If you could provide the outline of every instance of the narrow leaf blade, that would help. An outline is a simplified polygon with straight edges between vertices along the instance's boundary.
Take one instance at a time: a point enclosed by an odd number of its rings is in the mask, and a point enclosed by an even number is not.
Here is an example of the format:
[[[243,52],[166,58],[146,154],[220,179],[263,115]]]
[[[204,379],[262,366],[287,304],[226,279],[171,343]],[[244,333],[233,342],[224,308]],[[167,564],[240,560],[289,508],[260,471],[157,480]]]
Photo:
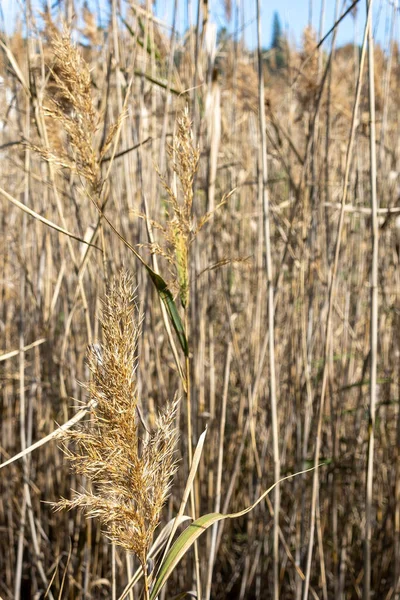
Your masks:
[[[226,514],[216,513],[210,513],[199,518],[184,530],[168,552],[161,566],[150,595],[150,600],[155,600],[161,589],[181,559],[198,537],[211,526],[219,521],[226,519],[234,519],[243,516],[253,510],[277,485],[286,480],[291,478],[311,471],[318,467],[313,467],[282,478],[271,486],[250,506],[239,512]]]
[[[168,315],[177,334],[181,347],[186,357],[189,354],[187,341],[182,321],[172,295],[166,283],[161,276],[154,271],[147,265],[145,265],[148,272],[166,308]]]
[[[150,595],[150,600],[154,600],[178,563],[198,537],[214,523],[226,517],[218,513],[211,513],[201,517],[195,521],[185,529],[173,545],[167,555],[163,563]]]

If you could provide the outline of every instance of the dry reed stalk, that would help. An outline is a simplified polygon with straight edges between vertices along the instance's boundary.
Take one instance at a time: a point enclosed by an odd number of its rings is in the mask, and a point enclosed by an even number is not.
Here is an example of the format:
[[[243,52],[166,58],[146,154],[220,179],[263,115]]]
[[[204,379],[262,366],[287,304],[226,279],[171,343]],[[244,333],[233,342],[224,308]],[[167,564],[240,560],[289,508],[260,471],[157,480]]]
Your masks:
[[[259,93],[259,116],[260,138],[260,167],[259,171],[260,183],[259,187],[260,197],[260,208],[262,208],[264,232],[265,254],[267,285],[268,327],[269,373],[270,385],[269,383],[272,426],[272,438],[274,462],[274,478],[277,483],[280,478],[279,423],[277,409],[275,350],[275,317],[272,252],[271,247],[270,206],[269,202],[267,152],[265,114],[264,85],[261,46],[261,30],[260,1],[257,0],[257,22]],[[279,528],[280,506],[280,486],[276,485],[274,492],[274,520],[273,543],[273,579],[274,599],[279,600]]]
[[[231,362],[221,490],[227,511],[251,502],[260,486],[272,479],[273,464],[265,337],[267,283],[262,261],[262,215],[257,202],[257,80],[254,51],[223,36],[217,55],[221,93],[221,141],[216,182],[217,189],[239,188],[227,207],[214,217],[212,237],[205,231],[190,248],[189,307],[193,432],[209,424],[207,440],[197,478],[196,501],[201,512],[214,507],[219,426],[226,346],[232,342],[233,358]],[[271,207],[273,264],[278,265],[275,303],[276,353],[282,462],[291,467],[312,460],[317,423],[316,410],[321,390],[329,276],[338,219],[359,60],[359,15],[354,15],[354,45],[338,46],[330,59],[320,47],[319,55],[326,58],[329,97],[320,84],[309,90],[295,70],[303,56],[287,41],[286,65],[274,72],[263,52],[265,82],[270,200],[280,208]],[[91,326],[93,339],[99,338],[96,310],[105,270],[111,276],[126,259],[123,249],[86,200],[91,186],[74,172],[53,168],[54,177],[31,151],[29,174],[29,208],[82,239],[90,224],[98,230],[94,243],[103,247],[104,257],[90,249],[85,255],[72,239],[74,262],[64,236],[27,217],[24,255],[21,239],[23,216],[20,207],[1,197],[0,276],[0,409],[1,461],[19,454],[22,438],[14,423],[20,420],[19,322],[20,306],[24,300],[24,352],[36,339],[47,341],[25,353],[24,368],[27,445],[30,439],[43,441],[53,429],[53,422],[67,423],[71,416],[70,396],[85,400],[74,379],[86,380],[84,356]],[[362,545],[365,493],[358,474],[366,470],[368,408],[370,301],[370,188],[368,101],[366,83],[362,89],[355,138],[355,159],[348,178],[337,291],[332,310],[332,342],[328,357],[325,410],[321,426],[321,455],[329,463],[319,475],[315,526],[324,561],[317,547],[312,559],[309,598],[361,596],[363,569]],[[76,23],[82,23],[90,38],[73,29],[78,49],[90,68],[92,102],[105,122],[93,136],[96,153],[119,112],[118,96],[132,72],[137,71],[125,103],[129,116],[121,126],[121,149],[108,151],[101,164],[102,174],[110,167],[110,188],[105,214],[131,245],[147,241],[143,222],[131,218],[148,196],[148,215],[161,222],[153,164],[159,156],[166,101],[157,82],[165,80],[171,60],[157,38],[161,23],[143,7],[125,14],[133,35],[119,18],[116,2],[115,26],[97,18],[97,33],[76,3]],[[399,554],[399,463],[396,449],[399,437],[397,333],[399,274],[394,211],[398,197],[398,49],[393,45],[391,66],[387,37],[384,51],[374,51],[378,153],[377,183],[384,221],[380,224],[379,329],[373,507],[377,509],[370,554],[381,559],[371,563],[371,589],[381,598],[393,597],[400,578],[389,560]],[[78,485],[50,444],[39,444],[31,455],[30,488],[33,517],[45,575],[54,574],[52,594],[83,600],[85,596],[110,597],[128,579],[125,557],[102,539],[98,520],[92,521],[91,533],[81,512],[53,513],[39,500],[67,496]],[[46,31],[31,39],[34,57],[29,56],[22,26],[13,34],[2,36],[0,67],[0,150],[2,161],[2,187],[12,198],[23,201],[26,172],[25,155],[20,140],[75,156],[61,127],[54,128],[40,107],[52,104],[44,89],[56,90],[48,68],[54,63]],[[219,530],[211,596],[261,599],[272,596],[272,506],[265,503],[248,522],[227,523]],[[178,374],[158,306],[141,269],[137,273],[140,306],[147,316],[139,343],[138,396],[148,398],[148,422],[153,423],[158,409],[186,377]],[[304,478],[292,493],[281,497],[280,544],[280,597],[299,598],[305,568],[304,543],[309,531],[310,479]],[[25,493],[20,471],[13,460],[0,484],[0,572],[0,595],[13,598],[18,549],[18,523]],[[195,29],[180,42],[177,38],[168,122],[181,108],[182,101],[174,94],[175,78],[193,87]],[[45,593],[27,517],[23,539],[21,594],[29,597]],[[206,206],[208,149],[202,140],[204,125],[200,111],[205,95],[199,86],[196,91],[197,133],[202,154],[196,177],[195,218]],[[313,180],[315,198],[330,198],[324,217],[315,228],[314,263],[306,253],[311,215],[308,182],[312,161],[319,164]],[[165,595],[192,587],[192,560],[185,558]],[[236,255],[254,255],[245,271],[229,264],[218,270],[204,270]],[[179,470],[169,506],[171,518],[185,484],[184,469]],[[330,124],[319,118],[319,144],[312,144],[312,122],[314,115],[329,108]],[[201,571],[205,574],[208,552],[204,537],[198,546]],[[236,4],[236,28],[246,28],[243,5]],[[26,118],[26,94],[32,94],[30,136]],[[113,62],[115,34],[118,38],[119,66]],[[386,36],[395,28],[389,6]],[[153,138],[137,152],[147,129]],[[147,19],[148,53],[142,51]],[[51,8],[51,17],[57,22],[60,5]],[[200,69],[204,68],[204,51],[199,43]],[[61,532],[72,531],[71,547]],[[187,435],[181,441],[182,454],[187,453]],[[353,18],[342,13],[337,26]],[[133,195],[128,197],[126,178],[130,180]],[[290,549],[298,564],[294,566],[286,549]],[[144,81],[140,72],[145,60],[147,65]],[[311,39],[308,50],[319,54]],[[124,157],[129,156],[129,169],[124,170]],[[84,288],[86,315],[79,285]],[[319,575],[324,567],[326,588]],[[320,152],[326,138],[327,153]],[[25,278],[24,296],[20,283]]]
[[[213,68],[212,78],[207,92],[206,103],[207,139],[209,159],[207,169],[207,180],[208,190],[207,209],[210,213],[215,210],[215,189],[220,141],[221,135],[221,107],[220,86],[218,80],[218,74],[217,69]]]
[[[374,83],[375,77],[373,23],[371,16],[368,33],[368,71],[369,93],[370,129],[370,165],[371,187],[371,211],[372,215],[371,224],[372,253],[371,276],[370,356],[370,391],[368,437],[367,467],[366,476],[365,520],[364,559],[364,577],[363,596],[364,600],[370,600],[371,594],[371,546],[373,519],[372,512],[374,464],[375,430],[377,395],[378,332],[379,305],[378,294],[378,261],[379,239],[377,185],[376,139],[375,87]],[[367,0],[367,11],[370,12],[373,4],[372,0]]]
[[[218,459],[217,474],[215,490],[215,501],[214,512],[220,512],[221,508],[221,498],[222,476],[224,453],[224,445],[225,429],[227,417],[227,403],[229,380],[232,355],[232,345],[229,343],[227,354],[225,370],[224,389],[222,403],[219,437]],[[210,550],[205,598],[207,600],[210,598],[211,591],[212,577],[217,547],[218,524],[213,524]]]
[[[24,344],[24,320],[26,297],[26,279],[23,274],[20,281],[20,295],[21,299],[20,318],[19,347],[19,374],[20,386],[19,390],[21,451],[25,450],[26,446],[26,410],[25,377],[25,355],[23,351]],[[23,557],[23,548],[27,516],[27,505],[28,499],[26,487],[24,485],[24,492],[21,510],[20,525],[19,529],[17,562],[15,566],[16,572],[14,583],[14,593],[16,600],[20,600],[21,592],[22,569]],[[28,149],[25,155],[25,165],[28,169],[25,178],[24,200],[26,204],[29,198],[29,179],[28,175],[30,166],[30,154]],[[26,216],[24,213],[22,228],[23,239],[22,252],[26,257]],[[29,133],[30,121],[30,110],[29,101],[26,102],[27,112],[27,121],[26,125]],[[25,457],[24,464],[24,473],[27,478],[29,477],[29,465]]]
[[[332,336],[332,322],[331,317],[334,297],[336,292],[338,267],[342,240],[341,239],[344,221],[344,210],[348,189],[348,185],[355,133],[357,115],[360,98],[364,63],[366,51],[367,36],[370,25],[371,12],[369,6],[365,25],[364,34],[356,92],[353,110],[351,133],[348,144],[345,174],[342,191],[342,202],[336,237],[334,261],[331,270],[329,285],[328,310],[326,321],[326,328],[324,352],[324,362],[321,394],[318,409],[318,417],[317,434],[314,455],[314,463],[315,469],[313,479],[313,484],[311,506],[310,531],[307,558],[306,577],[303,590],[303,600],[307,600],[308,596],[310,581],[315,529],[316,507],[319,483],[318,464],[320,459],[321,437],[322,423],[328,379],[328,358],[331,350]]]
[[[162,124],[162,129],[160,142],[159,161],[159,168],[161,172],[164,172],[165,162],[165,150],[166,138],[168,123],[168,117],[171,105],[171,91],[173,71],[175,55],[176,41],[176,26],[177,22],[178,0],[174,0],[172,27],[170,41],[170,52],[168,62],[168,66],[167,83],[165,103],[164,114]]]

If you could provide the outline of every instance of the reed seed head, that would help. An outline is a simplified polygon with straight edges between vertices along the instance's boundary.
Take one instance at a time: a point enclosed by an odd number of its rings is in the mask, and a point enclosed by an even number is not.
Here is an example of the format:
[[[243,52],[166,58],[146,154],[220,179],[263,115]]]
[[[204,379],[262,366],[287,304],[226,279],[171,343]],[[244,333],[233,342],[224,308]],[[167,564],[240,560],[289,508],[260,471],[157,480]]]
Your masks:
[[[64,443],[73,442],[65,448],[65,452],[74,470],[87,478],[91,484],[91,489],[74,495],[72,500],[63,499],[56,504],[57,509],[79,507],[84,509],[88,517],[98,517],[104,526],[105,534],[116,544],[136,554],[142,565],[145,565],[155,529],[158,525],[160,512],[168,495],[172,478],[176,469],[175,453],[178,435],[175,425],[176,402],[167,405],[156,420],[154,429],[149,433],[141,427],[138,415],[138,400],[136,388],[137,344],[140,327],[137,311],[132,291],[132,280],[126,273],[122,273],[109,287],[103,306],[102,318],[103,344],[92,345],[87,355],[92,378],[86,387],[96,404],[91,418],[77,429],[66,433]]]
[[[44,112],[49,142],[48,147],[31,146],[46,160],[59,167],[73,170],[86,181],[89,194],[98,202],[104,182],[101,170],[102,161],[114,142],[125,114],[120,114],[114,124],[110,124],[100,148],[96,138],[101,117],[94,104],[92,94],[92,83],[89,67],[78,48],[71,40],[71,33],[65,25],[61,33],[47,15],[47,28],[52,56],[49,66],[49,78],[46,90]],[[64,141],[60,140],[60,134]]]
[[[168,195],[167,226],[162,228],[169,250],[161,252],[175,267],[181,301],[183,306],[187,306],[189,298],[189,279],[188,256],[189,247],[195,236],[196,231],[194,223],[192,207],[193,203],[193,186],[194,178],[198,168],[200,154],[198,148],[194,145],[192,127],[187,107],[177,119],[176,130],[172,144],[168,149],[169,156],[171,165],[178,178],[182,194],[177,194],[168,183],[165,177],[158,171],[162,184]],[[152,249],[157,252],[157,247]]]
[[[51,46],[53,54],[53,61],[50,67],[50,79],[47,103],[46,114],[62,127],[67,136],[73,155],[62,156],[59,162],[62,166],[72,166],[91,183],[92,187],[99,185],[100,177],[99,166],[93,140],[99,121],[99,116],[93,104],[91,89],[91,79],[88,65],[83,58],[77,47],[72,43],[69,30],[65,28],[61,33],[54,28],[51,38]],[[57,162],[56,157],[52,159]]]

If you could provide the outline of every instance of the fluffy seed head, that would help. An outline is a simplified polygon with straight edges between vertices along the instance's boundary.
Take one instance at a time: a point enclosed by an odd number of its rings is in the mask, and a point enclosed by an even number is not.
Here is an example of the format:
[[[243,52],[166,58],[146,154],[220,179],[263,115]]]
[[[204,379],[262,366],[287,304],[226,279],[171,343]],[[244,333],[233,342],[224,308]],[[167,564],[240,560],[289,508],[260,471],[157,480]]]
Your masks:
[[[106,535],[115,543],[136,554],[144,566],[162,507],[167,497],[176,465],[175,452],[177,441],[175,422],[176,402],[167,405],[157,419],[154,429],[149,433],[141,427],[138,412],[138,399],[136,389],[136,352],[139,329],[137,310],[132,293],[132,280],[125,274],[121,274],[109,287],[104,303],[102,317],[103,343],[94,345],[89,349],[88,356],[91,378],[87,388],[96,405],[91,419],[72,432],[66,434],[65,444],[72,441],[64,450],[75,471],[85,476],[91,483],[91,489],[75,495],[72,500],[63,499],[56,505],[57,509],[79,507],[83,508],[89,517],[98,517],[102,521]]]

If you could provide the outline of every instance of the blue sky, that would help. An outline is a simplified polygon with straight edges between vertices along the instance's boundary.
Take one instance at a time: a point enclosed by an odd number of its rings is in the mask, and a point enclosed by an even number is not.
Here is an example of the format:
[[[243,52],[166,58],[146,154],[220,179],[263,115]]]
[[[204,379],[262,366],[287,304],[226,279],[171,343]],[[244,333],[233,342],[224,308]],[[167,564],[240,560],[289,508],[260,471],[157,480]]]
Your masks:
[[[279,15],[283,30],[287,32],[291,40],[298,44],[300,43],[302,32],[307,25],[309,20],[310,0],[261,0],[262,30],[263,46],[270,45],[273,17],[275,10]],[[340,24],[338,34],[338,41],[339,45],[354,41],[354,34],[361,43],[366,12],[366,0],[360,0],[357,6],[357,16],[355,21],[350,13]],[[392,0],[374,0],[374,30],[378,41],[385,45],[389,24],[392,17]],[[244,6],[245,38],[248,45],[253,48],[257,42],[256,20],[256,0],[241,0],[240,6]],[[211,19],[219,26],[226,25],[225,13],[223,0],[209,0]],[[157,13],[162,19],[171,22],[174,0],[156,0],[156,7]],[[325,16],[323,28],[324,33],[330,29],[334,22],[336,0],[325,0]],[[320,16],[322,0],[311,0],[311,7],[312,23],[317,32],[319,31]],[[187,0],[180,0],[179,28],[183,31],[186,25]],[[341,14],[344,6],[348,7],[353,2],[339,0],[339,14]],[[197,6],[196,0],[192,0],[192,21],[195,22]],[[236,0],[231,0],[233,14]],[[233,16],[229,27],[233,30]]]
[[[301,40],[301,35],[309,20],[310,0],[261,0],[262,26],[263,45],[267,48],[270,43],[273,17],[275,10],[279,15],[282,27],[287,33],[292,42],[299,44]],[[361,43],[366,11],[366,0],[360,0],[357,6],[357,16],[356,20],[349,14],[339,26],[338,37],[338,44],[342,45],[353,41],[356,33],[357,42]],[[392,17],[392,4],[394,0],[374,0],[374,30],[378,41],[386,48],[390,21]],[[239,5],[244,6],[243,15],[245,27],[245,39],[249,47],[255,47],[257,38],[255,17],[256,13],[256,0],[240,0]],[[226,20],[223,0],[209,0],[212,21],[216,23],[218,27],[226,26],[233,31],[233,16],[229,25]],[[7,30],[20,12],[24,2],[19,0],[0,0],[0,4],[5,17]],[[174,0],[156,0],[155,9],[159,18],[171,24]],[[323,31],[327,32],[333,24],[336,0],[325,0],[325,16]],[[178,26],[180,31],[184,32],[187,22],[187,12],[188,0],[178,0],[179,8]],[[312,25],[319,32],[320,13],[322,0],[311,0],[312,12]],[[103,22],[107,22],[107,15],[109,11],[109,3],[104,0],[90,0],[89,4],[94,7],[99,5],[103,15]],[[188,1],[192,8],[192,23],[196,21],[197,0]],[[339,0],[339,11],[351,4],[350,0]],[[32,5],[40,8],[41,0],[33,0]],[[237,0],[231,0],[233,14]],[[122,7],[127,5],[125,0],[120,0]],[[397,38],[399,41],[399,26],[397,26]],[[75,0],[76,4],[80,4],[82,0]]]

